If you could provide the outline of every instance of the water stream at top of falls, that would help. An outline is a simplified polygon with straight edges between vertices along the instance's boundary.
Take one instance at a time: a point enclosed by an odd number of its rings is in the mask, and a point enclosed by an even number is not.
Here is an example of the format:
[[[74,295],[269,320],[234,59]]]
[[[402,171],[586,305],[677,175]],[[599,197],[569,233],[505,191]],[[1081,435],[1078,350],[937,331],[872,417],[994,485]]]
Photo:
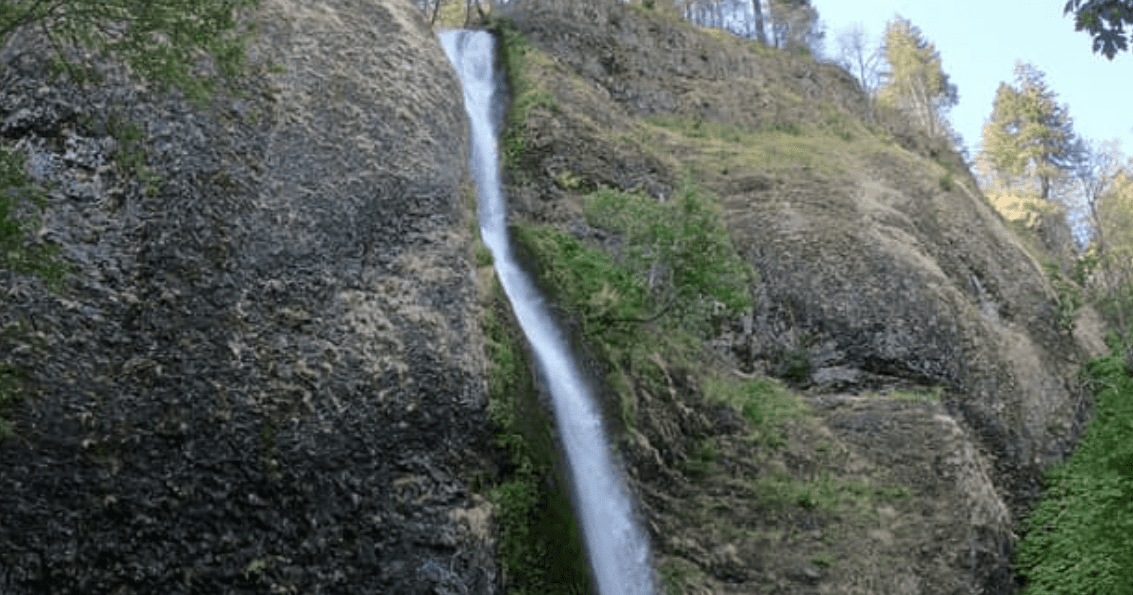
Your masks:
[[[564,337],[553,320],[540,293],[513,257],[507,234],[507,207],[500,183],[497,142],[501,128],[503,97],[502,78],[495,68],[494,37],[485,31],[441,31],[439,40],[461,79],[470,124],[472,144],[472,169],[477,187],[479,218],[482,239],[493,254],[496,271],[517,318],[537,358],[543,381],[550,394],[554,418],[569,470],[575,506],[592,572],[599,595],[654,595],[652,571],[647,538],[634,517],[633,507],[623,473],[612,455],[596,400]]]

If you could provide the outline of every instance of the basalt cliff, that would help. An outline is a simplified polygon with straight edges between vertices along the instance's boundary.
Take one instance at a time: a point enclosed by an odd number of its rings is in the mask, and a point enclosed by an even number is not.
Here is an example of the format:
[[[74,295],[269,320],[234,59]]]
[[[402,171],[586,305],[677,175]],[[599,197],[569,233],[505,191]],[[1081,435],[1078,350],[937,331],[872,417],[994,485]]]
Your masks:
[[[29,241],[57,244],[72,270],[58,291],[32,276],[5,271],[0,322],[25,329],[2,346],[2,361],[25,372],[28,391],[5,413],[15,432],[0,443],[0,591],[7,593],[498,593],[524,584],[504,560],[502,498],[491,489],[513,472],[490,412],[495,356],[486,320],[511,328],[477,247],[467,128],[458,81],[424,16],[405,0],[265,0],[250,17],[257,25],[247,78],[203,109],[151,89],[109,64],[102,83],[76,84],[49,75],[42,44],[31,34],[14,38],[0,56],[0,138],[27,156],[30,179],[49,191],[42,226]],[[1038,494],[1042,472],[1073,449],[1090,401],[1076,380],[1079,365],[1102,349],[1098,319],[1086,308],[1070,321],[1042,267],[1045,256],[1024,246],[987,202],[956,152],[897,119],[878,119],[852,77],[835,66],[695,27],[662,11],[634,5],[555,5],[516,2],[491,15],[517,95],[513,100],[505,176],[515,230],[549,229],[617,262],[629,240],[589,216],[596,192],[620,192],[664,204],[691,184],[713,205],[735,252],[755,270],[746,311],[716,318],[695,349],[635,348],[624,365],[612,365],[586,337],[568,299],[549,292],[612,410],[622,410],[615,437],[654,550],[660,587],[669,593],[1008,593],[1014,590],[1010,559],[1019,517]],[[561,490],[562,476],[547,471],[540,489]],[[143,155],[144,171],[124,165],[127,151]],[[127,141],[123,121],[140,125],[141,138]],[[747,397],[721,401],[721,385]]]

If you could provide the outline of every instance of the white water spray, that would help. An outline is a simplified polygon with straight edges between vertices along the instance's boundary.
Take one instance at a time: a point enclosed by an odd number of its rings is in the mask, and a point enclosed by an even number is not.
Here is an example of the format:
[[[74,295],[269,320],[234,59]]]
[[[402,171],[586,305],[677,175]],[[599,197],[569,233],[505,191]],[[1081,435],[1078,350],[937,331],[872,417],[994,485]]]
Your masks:
[[[499,78],[494,67],[494,37],[487,32],[447,31],[439,34],[443,48],[460,76],[471,127],[473,171],[478,189],[479,220],[482,238],[493,254],[496,271],[522,328],[535,353],[552,400],[556,426],[564,448],[587,553],[600,595],[654,595],[652,572],[647,539],[636,522],[623,475],[613,460],[595,400],[571,353],[568,344],[553,321],[537,289],[515,261],[507,238],[506,205],[500,184],[497,145],[500,123]]]

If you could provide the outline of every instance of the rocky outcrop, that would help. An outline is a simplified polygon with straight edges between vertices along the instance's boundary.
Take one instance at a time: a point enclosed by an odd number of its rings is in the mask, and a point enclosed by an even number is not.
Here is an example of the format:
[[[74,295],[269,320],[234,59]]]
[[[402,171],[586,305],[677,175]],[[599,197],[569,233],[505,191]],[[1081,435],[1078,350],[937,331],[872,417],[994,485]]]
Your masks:
[[[755,311],[724,327],[714,343],[742,376],[785,376],[806,392],[824,429],[799,439],[800,444],[829,432],[856,457],[897,473],[911,484],[914,503],[897,524],[922,536],[920,542],[880,538],[876,546],[901,571],[855,566],[856,578],[807,566],[787,576],[772,543],[715,551],[744,528],[764,529],[741,478],[767,476],[743,445],[733,446],[712,420],[721,416],[669,368],[668,396],[638,400],[639,424],[624,443],[660,552],[681,573],[706,573],[700,592],[783,579],[790,592],[1011,592],[1010,555],[1015,520],[1037,493],[1041,472],[1071,450],[1086,412],[1076,370],[1101,347],[1089,310],[1073,334],[1060,321],[1056,293],[1040,265],[984,199],[952,150],[912,130],[868,126],[866,99],[848,74],[828,65],[715,34],[693,31],[678,19],[637,7],[612,6],[599,10],[584,3],[564,9],[525,5],[506,8],[516,27],[541,52],[532,78],[558,102],[554,109],[532,110],[525,123],[524,179],[516,177],[508,191],[519,217],[531,222],[550,223],[616,255],[618,241],[582,217],[583,193],[601,185],[644,191],[661,200],[672,195],[681,167],[719,198],[736,247],[758,270]],[[705,441],[736,469],[728,479],[704,488],[679,477],[682,454],[704,448]],[[940,388],[938,404],[912,407],[879,395],[907,386]],[[808,134],[823,135],[842,152],[823,164],[805,155]],[[793,472],[817,477],[816,465],[789,447],[785,465]],[[830,542],[816,538],[811,545],[783,545],[801,551]],[[744,150],[759,152],[763,160],[734,157]],[[745,148],[740,137],[764,144]],[[797,529],[818,531],[816,520]],[[578,18],[589,9],[596,18]]]
[[[800,166],[791,170],[705,171],[699,180],[719,196],[738,247],[759,270],[758,307],[751,319],[738,322],[726,338],[745,372],[781,373],[785,355],[806,359],[809,384],[830,389],[874,389],[897,383],[941,384],[959,390],[950,410],[971,424],[997,456],[997,466],[1013,495],[1032,494],[1039,471],[1065,454],[1072,445],[1082,414],[1075,370],[1099,344],[1093,337],[1084,342],[1059,329],[1055,295],[1041,267],[1011,233],[991,206],[976,194],[970,175],[941,183],[946,170],[926,159],[869,149],[857,170],[838,173]],[[564,11],[518,7],[508,13],[532,43],[554,57],[557,64],[594,87],[592,102],[608,104],[593,114],[583,105],[576,124],[531,125],[533,168],[599,176],[598,182],[625,188],[642,187],[662,197],[676,176],[647,158],[628,159],[639,146],[622,149],[617,174],[592,167],[568,148],[579,143],[590,152],[604,150],[600,129],[629,130],[628,119],[673,114],[746,130],[818,123],[824,118],[867,118],[867,102],[850,75],[835,67],[694,30],[667,17],[641,18],[635,10],[612,7],[602,11],[602,27],[583,26]],[[564,194],[544,184],[542,201],[526,198],[535,219],[569,222],[572,209],[553,205]],[[894,140],[925,157],[950,164],[959,160],[943,147],[911,134]],[[564,83],[561,97],[585,96]],[[669,148],[679,158],[695,159],[687,149]],[[522,201],[532,188],[515,189]]]
[[[253,17],[259,32],[249,53],[256,73],[202,112],[171,96],[156,95],[108,66],[105,84],[82,87],[50,79],[34,39],[15,40],[4,52],[0,100],[3,142],[29,155],[29,175],[52,190],[39,238],[58,244],[73,270],[63,291],[50,294],[37,279],[4,272],[3,323],[26,322],[26,340],[4,345],[1,357],[28,372],[32,393],[10,413],[17,435],[0,443],[0,591],[7,593],[491,593],[497,583],[488,523],[490,506],[465,491],[465,472],[480,465],[485,435],[485,381],[465,187],[467,133],[458,82],[428,27],[408,1],[265,0]],[[124,166],[126,152],[141,152],[153,178],[147,183]],[[133,142],[120,132],[132,121],[144,136]]]

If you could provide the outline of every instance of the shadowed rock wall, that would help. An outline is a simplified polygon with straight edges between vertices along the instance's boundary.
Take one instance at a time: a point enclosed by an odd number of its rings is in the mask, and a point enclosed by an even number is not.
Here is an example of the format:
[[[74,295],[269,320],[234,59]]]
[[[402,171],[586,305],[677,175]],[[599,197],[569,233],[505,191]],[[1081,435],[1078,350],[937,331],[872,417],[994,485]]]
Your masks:
[[[469,260],[471,236],[464,186],[468,136],[457,80],[428,26],[408,1],[266,0],[254,16],[259,32],[250,53],[257,74],[242,82],[239,97],[221,97],[204,113],[172,98],[155,96],[109,67],[107,84],[83,89],[47,78],[35,38],[16,39],[4,52],[0,101],[3,140],[30,156],[29,172],[38,183],[54,184],[40,237],[59,244],[75,269],[62,293],[48,294],[37,279],[3,272],[3,323],[25,320],[37,340],[5,345],[0,356],[28,371],[33,394],[10,413],[19,435],[0,444],[0,591],[7,593],[492,593],[496,584],[487,505],[466,492],[463,473],[479,465],[485,434],[485,382],[477,301]],[[150,191],[114,159],[113,115],[140,124],[147,167],[161,179]]]

